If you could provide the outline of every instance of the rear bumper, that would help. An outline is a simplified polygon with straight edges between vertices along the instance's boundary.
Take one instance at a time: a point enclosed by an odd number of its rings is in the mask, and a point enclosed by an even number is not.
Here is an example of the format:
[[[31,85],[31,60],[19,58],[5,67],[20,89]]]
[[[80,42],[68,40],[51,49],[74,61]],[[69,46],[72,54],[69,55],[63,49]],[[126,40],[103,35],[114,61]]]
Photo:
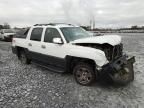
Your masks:
[[[110,76],[111,79],[115,82],[116,79],[113,78],[114,74],[117,73],[118,73],[122,70],[124,70],[130,74],[130,75],[129,79],[124,83],[127,83],[134,80],[134,72],[133,65],[135,61],[135,57],[128,58],[126,55],[123,56],[116,60],[103,66],[101,72],[100,71],[101,75],[105,75],[103,74]]]

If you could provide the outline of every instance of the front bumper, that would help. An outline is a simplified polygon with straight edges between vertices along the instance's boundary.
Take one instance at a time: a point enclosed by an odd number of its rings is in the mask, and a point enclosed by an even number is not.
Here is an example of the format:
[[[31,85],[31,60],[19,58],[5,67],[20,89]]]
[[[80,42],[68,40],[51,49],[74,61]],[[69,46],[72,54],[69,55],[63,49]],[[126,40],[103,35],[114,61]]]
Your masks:
[[[100,71],[101,75],[107,75],[115,82],[116,82],[119,80],[115,78],[114,75],[118,73],[123,71],[124,72],[129,74],[129,76],[127,80],[121,80],[121,82],[126,83],[130,82],[134,80],[134,72],[133,65],[135,61],[135,57],[128,58],[126,55],[123,56],[116,60],[103,66],[101,72]]]

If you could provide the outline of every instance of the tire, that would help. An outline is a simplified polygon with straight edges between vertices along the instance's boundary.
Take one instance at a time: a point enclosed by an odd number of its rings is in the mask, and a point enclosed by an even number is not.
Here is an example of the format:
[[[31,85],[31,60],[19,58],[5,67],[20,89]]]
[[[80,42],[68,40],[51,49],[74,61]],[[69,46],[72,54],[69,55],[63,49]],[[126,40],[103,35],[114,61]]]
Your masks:
[[[22,64],[30,64],[31,60],[27,58],[26,54],[23,50],[21,51],[20,52],[19,57],[18,57]]]
[[[92,66],[90,64],[84,63],[79,63],[74,67],[73,72],[73,74],[75,79],[78,84],[85,86],[91,85],[95,80],[96,79],[96,75],[94,70]]]

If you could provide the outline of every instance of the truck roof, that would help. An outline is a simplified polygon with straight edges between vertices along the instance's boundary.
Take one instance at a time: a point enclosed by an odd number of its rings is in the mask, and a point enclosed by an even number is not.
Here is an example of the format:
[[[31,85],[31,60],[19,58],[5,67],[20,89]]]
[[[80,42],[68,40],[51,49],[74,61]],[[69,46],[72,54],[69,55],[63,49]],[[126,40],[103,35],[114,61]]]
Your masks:
[[[47,24],[35,24],[34,27],[37,26],[52,27],[60,27],[58,28],[67,27],[78,27],[78,26],[70,24],[64,23],[51,23]]]

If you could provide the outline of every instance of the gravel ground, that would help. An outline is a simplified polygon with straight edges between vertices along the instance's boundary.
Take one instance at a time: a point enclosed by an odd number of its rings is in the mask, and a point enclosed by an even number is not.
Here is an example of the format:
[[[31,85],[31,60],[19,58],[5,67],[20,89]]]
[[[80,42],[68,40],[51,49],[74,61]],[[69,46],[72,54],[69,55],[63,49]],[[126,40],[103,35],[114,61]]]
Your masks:
[[[19,62],[17,58],[11,51],[11,43],[5,42],[0,42],[0,108],[144,108],[144,72],[143,74],[144,67],[143,62],[144,64],[144,35],[137,35],[135,36],[123,36],[123,39],[125,50],[128,54],[136,56],[136,62],[134,66],[135,70],[135,81],[123,87],[116,87],[112,85],[108,85],[97,83],[90,87],[87,87],[79,85],[75,82],[71,74],[63,74],[55,73],[51,72],[44,68],[34,65],[36,64],[27,65],[23,65]]]

